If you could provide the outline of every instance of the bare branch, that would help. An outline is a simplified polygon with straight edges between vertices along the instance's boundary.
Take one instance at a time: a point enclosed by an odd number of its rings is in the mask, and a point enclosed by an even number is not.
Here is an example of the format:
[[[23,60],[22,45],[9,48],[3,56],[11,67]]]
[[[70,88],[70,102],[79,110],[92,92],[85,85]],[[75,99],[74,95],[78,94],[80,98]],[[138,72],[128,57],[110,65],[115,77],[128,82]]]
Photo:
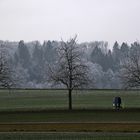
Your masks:
[[[78,36],[75,36],[75,37],[66,42],[62,41],[61,44],[61,45],[58,49],[58,55],[59,57],[57,62],[55,65],[55,67],[51,67],[50,70],[50,81],[51,81],[56,84],[63,84],[68,89],[69,93],[69,109],[72,109],[72,101],[71,94],[73,89],[76,89],[82,87],[87,86],[89,82],[88,70],[89,70],[87,65],[82,60],[82,55],[81,51],[79,47],[76,43],[76,37]]]

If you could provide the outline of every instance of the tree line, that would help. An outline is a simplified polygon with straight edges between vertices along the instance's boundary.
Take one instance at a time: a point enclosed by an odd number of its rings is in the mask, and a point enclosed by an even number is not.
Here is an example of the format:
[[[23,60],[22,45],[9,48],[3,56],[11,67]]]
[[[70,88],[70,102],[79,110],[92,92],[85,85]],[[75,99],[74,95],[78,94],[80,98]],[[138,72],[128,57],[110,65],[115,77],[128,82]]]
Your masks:
[[[46,41],[42,44],[38,41],[29,42],[25,42],[22,40],[18,42],[0,41],[0,83],[1,87],[6,87],[10,88],[10,87],[33,88],[48,88],[53,87],[62,88],[65,86],[62,84],[55,84],[51,82],[50,77],[51,71],[53,68],[57,72],[56,65],[58,69],[62,65],[59,65],[60,59],[60,55],[62,52],[58,49],[68,42],[62,41]],[[135,42],[130,45],[126,43],[118,44],[118,42],[115,42],[111,50],[108,47],[108,43],[103,41],[98,41],[82,43],[77,43],[75,39],[76,45],[79,49],[81,55],[79,60],[82,60],[88,69],[88,76],[90,77],[90,81],[86,87],[91,88],[102,88],[106,89],[134,87],[139,87],[140,76],[139,60],[139,56],[140,46],[139,42]],[[80,70],[81,65],[80,64],[77,71],[81,71]]]

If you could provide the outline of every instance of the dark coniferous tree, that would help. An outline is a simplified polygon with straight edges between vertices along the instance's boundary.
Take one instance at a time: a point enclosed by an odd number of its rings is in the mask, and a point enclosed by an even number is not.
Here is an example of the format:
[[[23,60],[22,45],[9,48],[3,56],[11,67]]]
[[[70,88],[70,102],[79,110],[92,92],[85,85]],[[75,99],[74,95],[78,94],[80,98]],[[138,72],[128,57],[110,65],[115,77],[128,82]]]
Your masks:
[[[114,43],[112,56],[113,56],[114,70],[118,71],[117,70],[119,69],[120,61],[121,56],[120,47],[117,41]]]
[[[21,63],[24,68],[28,68],[30,66],[31,62],[30,59],[31,61],[31,57],[28,49],[26,45],[25,45],[23,40],[22,39],[19,43],[18,48],[18,55],[20,63]]]
[[[128,44],[123,42],[120,49],[122,56],[121,54],[122,59],[121,57],[122,60],[125,56],[126,58],[129,52],[129,46],[127,45]]]

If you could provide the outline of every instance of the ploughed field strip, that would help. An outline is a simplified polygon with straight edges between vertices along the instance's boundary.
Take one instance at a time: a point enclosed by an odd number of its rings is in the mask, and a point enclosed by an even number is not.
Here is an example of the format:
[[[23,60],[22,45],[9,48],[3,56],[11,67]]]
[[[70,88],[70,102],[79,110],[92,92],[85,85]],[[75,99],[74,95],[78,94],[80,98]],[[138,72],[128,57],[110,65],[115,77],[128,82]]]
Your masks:
[[[55,122],[51,123],[43,123],[38,122],[34,123],[1,123],[0,126],[0,131],[3,132],[14,132],[18,131],[33,132],[46,132],[44,131],[51,132],[138,132],[139,134],[140,130],[140,123],[91,123],[93,122],[87,123],[80,123],[74,122],[76,123],[69,122],[71,123],[65,122],[66,123],[60,122],[61,123]]]
[[[4,123],[0,124],[0,131],[3,132],[11,132],[18,131],[35,132],[35,131],[39,132],[43,131],[64,132],[74,132],[72,131],[79,132],[140,132],[140,123],[90,123],[76,123],[78,122],[72,123],[62,123],[64,122],[57,123],[59,122],[43,123],[38,122],[34,123]]]
[[[31,111],[21,112],[0,112],[0,131],[3,132],[15,132],[19,131],[32,132],[34,131],[39,132],[45,132],[43,131],[50,132],[74,132],[72,131],[79,132],[140,132],[140,110],[138,109],[130,109],[117,111],[113,110],[102,109],[98,110],[72,110],[74,111],[60,110],[40,111],[34,112],[36,111],[30,112]]]

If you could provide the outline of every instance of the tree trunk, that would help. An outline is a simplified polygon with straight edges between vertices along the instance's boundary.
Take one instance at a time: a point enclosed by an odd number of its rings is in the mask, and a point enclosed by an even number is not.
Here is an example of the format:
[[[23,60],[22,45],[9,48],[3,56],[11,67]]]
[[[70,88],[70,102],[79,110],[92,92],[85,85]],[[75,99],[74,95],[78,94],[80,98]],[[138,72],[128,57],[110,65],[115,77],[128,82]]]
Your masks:
[[[72,90],[71,89],[67,90],[69,91],[69,110],[72,110]]]

